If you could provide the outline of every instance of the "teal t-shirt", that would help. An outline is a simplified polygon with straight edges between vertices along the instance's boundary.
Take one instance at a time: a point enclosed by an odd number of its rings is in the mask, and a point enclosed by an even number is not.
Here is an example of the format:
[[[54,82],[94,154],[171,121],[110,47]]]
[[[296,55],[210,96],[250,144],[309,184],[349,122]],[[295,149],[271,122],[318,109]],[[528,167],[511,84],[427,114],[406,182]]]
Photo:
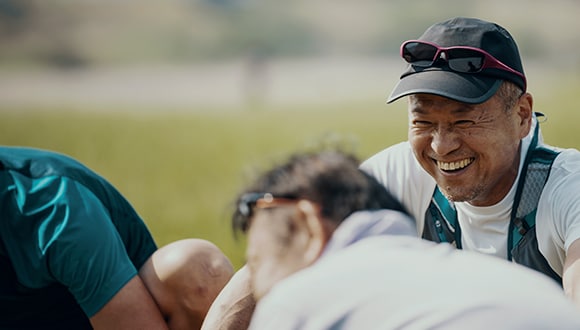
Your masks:
[[[104,179],[78,162],[66,156],[46,151],[26,148],[0,147],[0,264],[2,271],[0,278],[0,328],[20,327],[63,328],[90,328],[88,319],[101,309],[134,275],[156,248],[154,241],[142,220],[122,195]]]

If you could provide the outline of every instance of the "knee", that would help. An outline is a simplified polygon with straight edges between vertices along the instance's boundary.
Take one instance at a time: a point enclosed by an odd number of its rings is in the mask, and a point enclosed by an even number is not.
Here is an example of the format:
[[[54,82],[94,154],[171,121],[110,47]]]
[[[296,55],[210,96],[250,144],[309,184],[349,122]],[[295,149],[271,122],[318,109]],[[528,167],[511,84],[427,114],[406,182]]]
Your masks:
[[[175,320],[179,319],[203,320],[211,304],[233,275],[234,271],[232,264],[222,251],[214,244],[206,240],[198,239],[185,239],[165,245],[155,252],[150,261],[151,267],[148,277],[151,278],[151,272],[154,272],[154,279],[148,282],[156,283],[151,291],[167,318]]]
[[[196,282],[198,286],[198,294],[205,296],[209,295],[212,301],[234,274],[234,269],[230,261],[220,249],[214,244],[208,241],[200,239],[186,239],[167,245],[178,252],[171,252],[179,255],[175,257],[183,269],[185,273],[182,279]]]
[[[208,241],[200,239],[185,239],[168,244],[160,249],[154,255],[156,264],[163,281],[175,289],[182,289],[187,286],[187,292],[199,298],[209,299],[213,300],[233,275],[234,271],[233,267],[230,261],[216,245]]]

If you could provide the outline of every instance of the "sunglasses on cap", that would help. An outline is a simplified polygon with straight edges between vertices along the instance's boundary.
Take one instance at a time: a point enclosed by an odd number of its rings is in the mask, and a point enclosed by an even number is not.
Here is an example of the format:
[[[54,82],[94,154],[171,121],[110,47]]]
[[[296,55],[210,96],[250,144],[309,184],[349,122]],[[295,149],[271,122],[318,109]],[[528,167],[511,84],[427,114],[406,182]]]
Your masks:
[[[417,67],[431,67],[434,63],[440,59],[446,61],[450,69],[456,72],[463,73],[476,73],[480,72],[484,69],[491,68],[498,69],[509,72],[518,76],[523,80],[525,91],[526,80],[525,76],[521,73],[511,68],[497,59],[487,52],[478,48],[466,46],[441,47],[433,43],[416,40],[410,40],[403,43],[400,50],[401,56],[407,63]]]
[[[298,199],[283,197],[275,197],[270,193],[246,193],[241,196],[238,201],[237,208],[238,215],[241,217],[241,226],[243,230],[247,230],[248,221],[252,216],[255,209],[263,209],[294,204],[298,203]]]

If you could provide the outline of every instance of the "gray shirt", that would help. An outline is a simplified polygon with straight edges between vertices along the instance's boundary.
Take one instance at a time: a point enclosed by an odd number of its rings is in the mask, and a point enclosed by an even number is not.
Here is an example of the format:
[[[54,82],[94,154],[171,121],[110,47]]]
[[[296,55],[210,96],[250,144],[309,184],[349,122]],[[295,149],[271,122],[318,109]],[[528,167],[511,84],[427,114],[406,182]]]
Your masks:
[[[580,314],[555,282],[539,273],[506,261],[473,252],[457,250],[447,244],[435,244],[414,237],[416,231],[412,220],[397,212],[385,210],[373,212],[358,212],[347,218],[334,234],[320,259],[312,266],[296,273],[279,283],[258,303],[250,328],[254,330],[265,329],[475,329],[580,329]]]

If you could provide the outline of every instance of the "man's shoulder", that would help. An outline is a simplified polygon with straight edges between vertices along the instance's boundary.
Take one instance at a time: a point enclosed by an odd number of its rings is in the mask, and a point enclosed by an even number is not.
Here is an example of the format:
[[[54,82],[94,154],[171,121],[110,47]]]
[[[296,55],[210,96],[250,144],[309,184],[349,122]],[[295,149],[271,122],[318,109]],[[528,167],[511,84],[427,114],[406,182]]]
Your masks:
[[[361,163],[361,169],[371,173],[375,172],[388,170],[399,167],[406,168],[408,165],[416,162],[410,145],[408,141],[404,141],[390,146],[371,156]]]
[[[558,154],[554,161],[554,166],[564,168],[571,172],[580,172],[580,151],[576,149],[570,148],[562,149],[564,148],[549,147],[554,151],[558,152]]]
[[[79,172],[92,175],[92,171],[80,162],[68,155],[54,151],[48,150],[25,147],[18,147],[0,146],[0,161],[3,169],[15,171],[34,179],[49,176],[71,176],[68,174]]]
[[[560,190],[566,187],[573,186],[575,191],[580,183],[580,151],[573,149],[564,149],[552,148],[559,153],[552,164],[550,171],[545,187],[546,188]]]
[[[578,200],[577,188],[580,184],[580,152],[575,149],[558,149],[559,153],[555,159],[550,169],[547,180],[542,190],[542,196],[540,200],[540,205],[545,206],[546,201],[548,206],[553,205],[554,202],[569,200]]]
[[[409,141],[400,142],[391,145],[369,157],[365,162],[372,161],[377,161],[378,159],[382,159],[391,155],[398,155],[403,154],[412,153],[412,150]]]
[[[388,182],[403,180],[402,184],[407,184],[406,179],[412,178],[416,181],[428,180],[429,182],[433,179],[423,169],[416,159],[408,141],[406,141],[391,146],[373,155],[361,163],[360,168],[376,178],[384,184]]]

